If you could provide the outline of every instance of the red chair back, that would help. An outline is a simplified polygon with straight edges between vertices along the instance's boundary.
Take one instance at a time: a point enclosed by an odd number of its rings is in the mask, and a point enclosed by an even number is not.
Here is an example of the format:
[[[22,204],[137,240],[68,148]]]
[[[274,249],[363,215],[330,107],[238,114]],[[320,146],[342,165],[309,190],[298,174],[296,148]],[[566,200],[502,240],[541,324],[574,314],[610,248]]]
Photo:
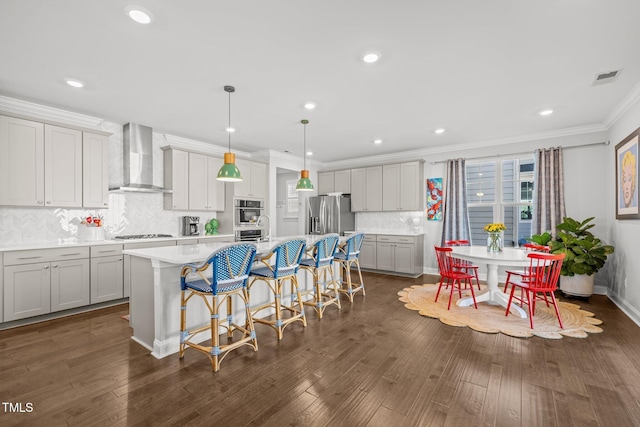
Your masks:
[[[445,245],[448,246],[469,246],[470,244],[469,240],[447,240],[449,241],[445,241]]]
[[[549,246],[541,245],[534,243],[527,243],[523,245],[526,250],[541,252],[548,253],[550,252],[550,248]]]
[[[530,261],[529,272],[527,279],[528,287],[531,291],[548,292],[552,292],[556,290],[562,264],[565,254],[550,254],[535,252],[527,254]]]
[[[441,275],[445,275],[451,273],[454,269],[453,270],[454,262],[454,258],[451,257],[452,248],[448,247],[438,247],[434,247],[436,255],[440,272]]]

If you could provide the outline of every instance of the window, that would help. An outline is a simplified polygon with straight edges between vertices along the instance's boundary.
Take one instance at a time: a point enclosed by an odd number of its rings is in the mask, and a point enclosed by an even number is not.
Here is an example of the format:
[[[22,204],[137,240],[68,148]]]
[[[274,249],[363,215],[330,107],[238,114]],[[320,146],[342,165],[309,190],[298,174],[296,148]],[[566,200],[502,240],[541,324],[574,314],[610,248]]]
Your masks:
[[[468,209],[471,231],[472,244],[482,244],[486,239],[486,233],[483,229],[486,224],[496,222],[502,222],[508,227],[504,234],[504,244],[508,246],[525,244],[527,238],[531,236],[531,229],[533,202],[534,158],[518,158],[470,163],[466,163]]]
[[[293,179],[294,180],[286,180],[286,208],[285,217],[296,217],[297,219],[299,206],[298,199],[298,193],[296,189],[297,180]]]

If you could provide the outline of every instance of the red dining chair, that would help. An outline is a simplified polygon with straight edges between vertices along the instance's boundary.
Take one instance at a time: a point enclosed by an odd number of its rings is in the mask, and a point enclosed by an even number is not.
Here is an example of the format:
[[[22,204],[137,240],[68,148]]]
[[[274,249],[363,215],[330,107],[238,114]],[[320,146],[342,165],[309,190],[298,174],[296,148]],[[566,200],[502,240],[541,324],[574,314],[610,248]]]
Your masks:
[[[551,248],[549,246],[541,245],[534,243],[527,243],[523,245],[526,251],[529,251],[545,253],[549,253]],[[523,277],[523,278],[529,274],[527,269],[523,270],[506,270],[507,276],[507,281],[505,282],[504,291],[506,293],[508,292],[507,285],[510,275],[517,275]]]
[[[528,269],[529,274],[524,276],[514,275],[513,276],[522,278],[519,280],[512,280],[512,276],[508,276],[507,285],[512,285],[505,315],[508,316],[511,304],[514,299],[519,302],[521,306],[527,305],[529,314],[531,330],[534,328],[533,318],[537,300],[544,300],[548,308],[550,301],[553,306],[561,328],[563,328],[562,322],[554,292],[557,288],[557,284],[562,264],[565,254],[549,254],[533,252],[527,255],[530,261]],[[523,292],[520,297],[513,296],[516,288],[520,288]]]
[[[450,308],[453,294],[457,285],[459,297],[462,297],[462,281],[469,285],[471,292],[475,308],[477,309],[477,304],[475,299],[474,288],[471,281],[474,277],[473,275],[469,274],[465,271],[461,270],[455,266],[455,258],[451,257],[452,248],[448,247],[434,247],[435,249],[441,278],[435,300],[437,302],[443,283],[446,287],[450,285],[450,293],[448,305],[448,311]]]
[[[479,291],[480,289],[478,274],[478,267],[469,261],[453,257],[454,264],[454,268],[464,271],[469,274],[473,274],[475,276]],[[445,240],[445,245],[449,247],[452,246],[469,246],[470,244],[469,240]]]

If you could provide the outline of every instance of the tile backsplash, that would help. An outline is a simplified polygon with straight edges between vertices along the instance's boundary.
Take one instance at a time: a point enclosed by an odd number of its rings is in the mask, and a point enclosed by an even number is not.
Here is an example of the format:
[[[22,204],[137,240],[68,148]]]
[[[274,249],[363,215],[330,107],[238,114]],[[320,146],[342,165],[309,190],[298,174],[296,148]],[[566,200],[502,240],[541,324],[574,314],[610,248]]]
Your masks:
[[[89,215],[102,216],[106,239],[121,234],[138,234],[157,233],[170,234],[176,236],[180,236],[180,216],[187,215],[200,215],[202,223],[214,217],[216,213],[202,213],[182,211],[163,210],[163,195],[159,193],[111,193],[109,197],[109,209],[20,208],[16,207],[0,207],[0,244],[6,244],[26,242],[47,242],[77,238],[78,228],[82,219]]]
[[[356,213],[356,229],[359,230],[378,233],[387,233],[391,234],[396,233],[401,234],[424,233],[424,226],[426,219],[424,212],[420,211],[398,212],[364,212]]]

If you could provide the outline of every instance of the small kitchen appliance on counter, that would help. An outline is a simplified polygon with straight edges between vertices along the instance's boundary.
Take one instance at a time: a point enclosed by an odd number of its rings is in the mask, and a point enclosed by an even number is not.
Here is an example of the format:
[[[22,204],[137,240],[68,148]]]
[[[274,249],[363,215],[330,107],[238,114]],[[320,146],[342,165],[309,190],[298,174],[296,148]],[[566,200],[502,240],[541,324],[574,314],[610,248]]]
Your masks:
[[[182,216],[182,226],[181,228],[182,236],[190,236],[199,235],[199,224],[200,216]]]

